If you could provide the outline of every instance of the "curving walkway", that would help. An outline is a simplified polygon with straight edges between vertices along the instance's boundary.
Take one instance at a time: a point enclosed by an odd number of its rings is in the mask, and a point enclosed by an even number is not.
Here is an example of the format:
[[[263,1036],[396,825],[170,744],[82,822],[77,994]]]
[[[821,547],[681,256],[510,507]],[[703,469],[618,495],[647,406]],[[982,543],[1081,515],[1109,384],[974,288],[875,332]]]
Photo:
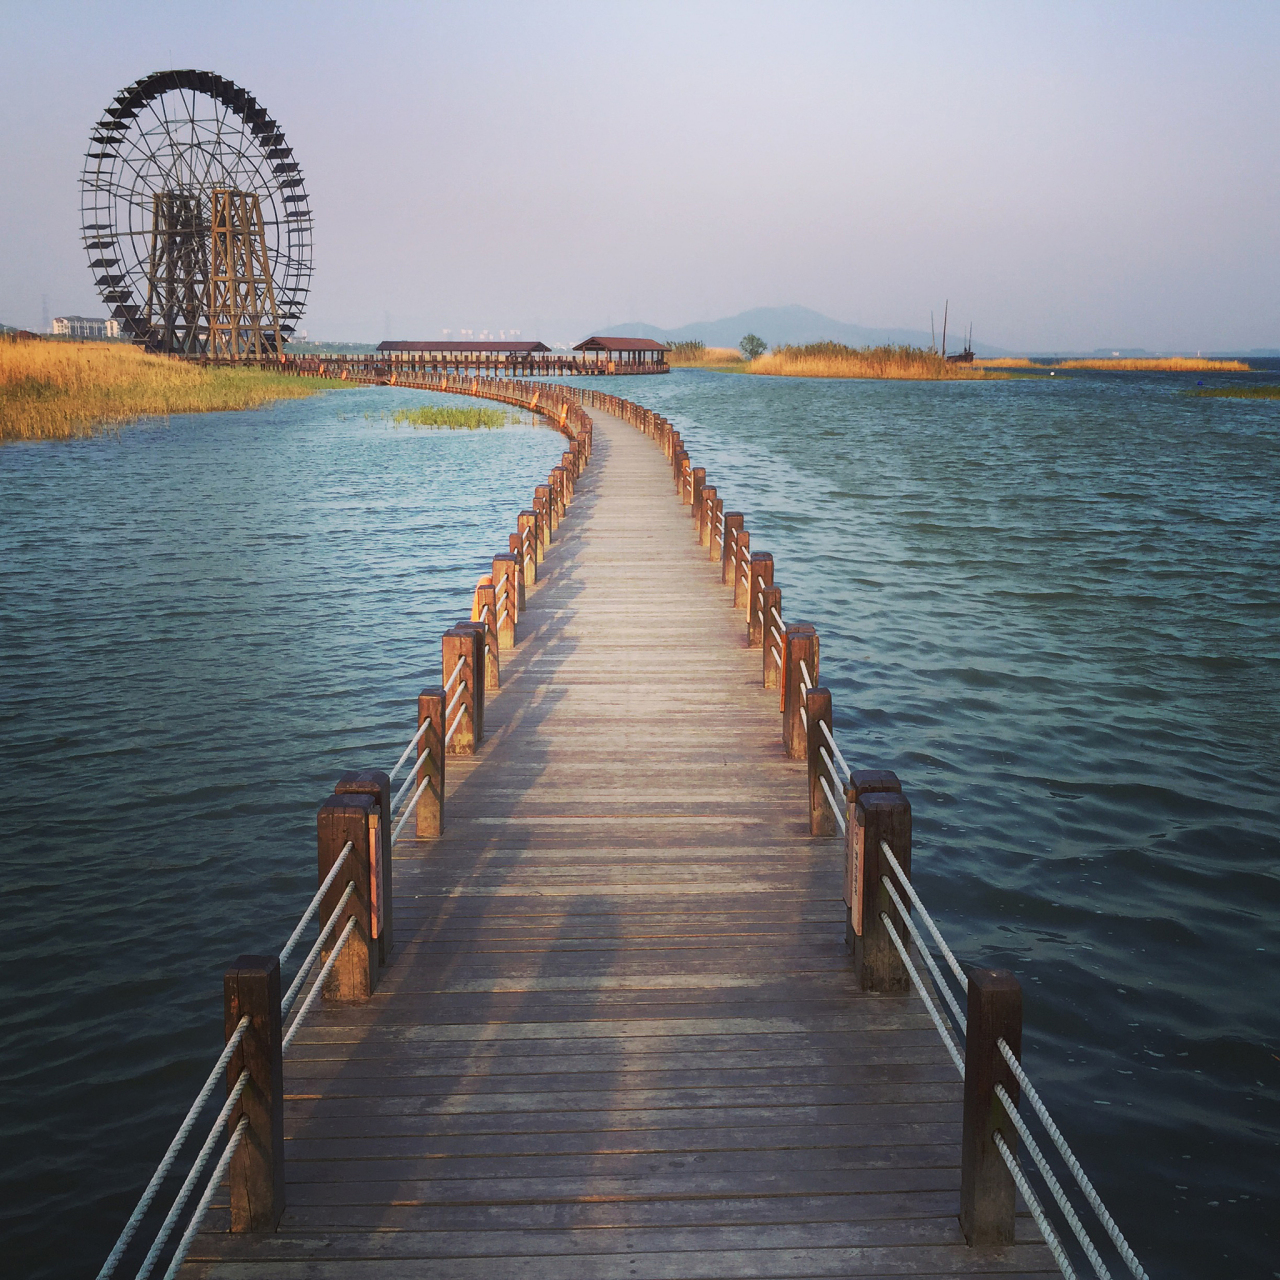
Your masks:
[[[652,442],[622,421],[595,410],[594,456],[529,599],[518,647],[503,659],[503,689],[485,707],[487,741],[473,760],[450,760],[446,836],[437,842],[400,841],[395,867],[398,954],[369,1005],[318,1010],[286,1058],[288,1211],[275,1236],[229,1235],[215,1211],[180,1274],[235,1279],[650,1280],[677,1278],[1058,1275],[1029,1218],[1018,1219],[1026,1242],[993,1254],[968,1249],[957,1226],[961,1095],[955,1072],[918,998],[861,994],[843,942],[840,841],[808,836],[806,766],[782,757],[776,693],[760,689],[760,652],[745,649],[745,625],[672,491],[670,467]]]

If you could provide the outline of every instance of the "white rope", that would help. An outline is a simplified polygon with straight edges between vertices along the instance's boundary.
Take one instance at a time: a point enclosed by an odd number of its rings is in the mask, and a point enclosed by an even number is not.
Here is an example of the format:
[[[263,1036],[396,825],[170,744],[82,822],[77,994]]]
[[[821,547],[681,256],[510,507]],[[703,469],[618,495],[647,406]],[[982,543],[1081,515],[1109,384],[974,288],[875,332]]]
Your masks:
[[[283,1021],[291,1007],[325,943],[354,892],[355,885],[353,880],[347,886],[337,905],[319,934],[281,1003],[281,1016]]]
[[[846,783],[851,776],[851,771],[835,741],[830,728],[823,720],[821,726],[836,760],[843,771]]]
[[[828,774],[835,785],[837,789],[841,789],[842,785],[832,761],[825,748],[819,743],[819,752],[822,759],[827,766]],[[821,720],[817,723],[824,724]]]
[[[776,662],[780,668],[782,659],[778,647],[771,644],[770,651],[774,657]]]
[[[446,721],[455,708],[459,700],[464,694],[467,688],[466,682],[462,681],[457,690],[446,708],[444,717]]]
[[[393,779],[406,762],[431,722],[429,716],[422,723],[388,776],[389,781]]]
[[[456,679],[466,663],[466,657],[460,657],[451,676],[444,683],[443,688],[446,693]]]
[[[353,847],[353,843],[349,840],[341,851],[323,882],[317,891],[279,956],[279,961],[282,969],[306,927],[317,911],[322,900],[339,873]]]
[[[815,687],[811,678],[804,660],[800,659],[799,664],[802,677],[801,686],[801,692],[807,692],[810,688]]]
[[[490,613],[490,608],[487,603],[482,607],[479,618],[475,621],[483,621]]]
[[[414,769],[407,776],[391,802],[391,814],[395,813],[405,792],[414,784],[417,770],[421,765],[422,760],[431,756],[428,748],[419,757]]]
[[[771,605],[770,608],[772,616],[776,621],[779,627],[785,629],[786,625],[777,608]]]
[[[175,1280],[181,1266],[207,1211],[213,1195],[224,1179],[231,1160],[248,1126],[249,1118],[245,1114],[238,1123],[227,1144],[193,1213],[192,1218],[181,1239],[163,1280]]]
[[[937,927],[934,921],[903,871],[887,841],[881,840],[881,851],[886,857],[914,906],[918,910],[956,977],[961,989],[967,992],[968,988],[967,977]]]
[[[225,1125],[250,1079],[249,1072],[243,1069],[234,1087],[228,1096],[215,1121],[205,1142],[196,1158],[152,1244],[136,1276],[136,1280],[146,1280],[159,1257],[195,1184],[198,1180],[222,1132]]]
[[[742,580],[743,584],[749,586],[750,582],[749,575],[743,573]]]
[[[510,616],[508,611],[505,606],[500,611],[498,615],[496,626],[501,627],[504,621]]]
[[[1023,1142],[1029,1151],[1044,1180],[1096,1273],[1098,1280],[1110,1280],[1110,1274],[1089,1237],[1037,1143],[1019,1114],[1016,1106],[1003,1084],[997,1083],[993,1090],[1001,1102]]]
[[[429,773],[421,782],[406,806],[403,813],[393,830],[391,838],[392,844],[398,838],[400,831],[414,812],[416,804],[422,793],[432,780]]]
[[[807,732],[808,727],[807,712],[805,706],[801,704],[798,707],[799,712],[804,726]]]
[[[356,922],[356,916],[350,916],[331,953],[321,970],[306,999],[282,1041],[282,1052],[287,1051],[305,1019],[320,996],[325,982],[343,948],[350,937]]]
[[[446,734],[445,740],[446,746],[455,732],[461,720],[466,713],[466,708],[461,708],[458,713]]]
[[[1031,1212],[1065,1280],[1075,1280],[1075,1274],[1065,1253],[1026,1177],[1001,1134],[997,1131],[993,1136],[993,1142],[1009,1170],[1014,1182]]]
[[[819,774],[818,779],[832,808],[832,812],[840,828],[842,834],[847,834],[847,825],[838,805],[835,800],[824,776]]]
[[[777,640],[780,645],[782,642],[782,637],[777,628],[770,623],[770,631],[773,638]]]
[[[927,946],[911,918],[909,913],[893,886],[892,881],[885,877],[882,882],[918,948],[937,984],[951,1009],[960,1031],[967,1034],[967,1020]]]
[[[886,929],[931,1017],[938,1032],[962,1079],[964,1078],[964,1062],[956,1044],[928,993],[899,935],[886,913],[881,912],[880,917]]]
[[[165,1178],[217,1082],[225,1077],[226,1066],[242,1038],[250,1020],[246,1015],[239,1022],[230,1037],[162,1159],[99,1273],[96,1280],[108,1280],[133,1237],[140,1222],[150,1206],[159,1187]]]
[[[1062,1135],[1016,1057],[1002,1038],[997,1040],[997,1046],[1018,1082],[1023,1095],[1029,1101],[1081,1189],[1135,1280],[1148,1280],[1147,1275]]]

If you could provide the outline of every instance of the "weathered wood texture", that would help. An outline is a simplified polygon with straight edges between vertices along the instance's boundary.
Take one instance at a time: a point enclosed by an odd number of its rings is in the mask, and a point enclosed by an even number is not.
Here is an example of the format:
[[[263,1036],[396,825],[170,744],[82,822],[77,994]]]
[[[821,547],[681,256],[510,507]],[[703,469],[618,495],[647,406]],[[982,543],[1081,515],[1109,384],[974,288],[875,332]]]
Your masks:
[[[1029,1219],[1018,1218],[1018,1244],[996,1252],[970,1249],[958,1227],[961,1085],[916,997],[863,994],[844,939],[843,842],[810,836],[807,765],[782,753],[778,692],[761,689],[760,657],[673,487],[663,453],[632,427],[596,412],[595,453],[554,541],[485,717],[485,741],[476,755],[449,757],[445,834],[439,841],[400,840],[395,852],[397,954],[368,1004],[318,1009],[285,1058],[287,1210],[277,1234],[228,1236],[225,1209],[211,1214],[182,1274],[231,1280],[530,1277],[548,1280],[856,1276],[1017,1276],[1057,1274]]]

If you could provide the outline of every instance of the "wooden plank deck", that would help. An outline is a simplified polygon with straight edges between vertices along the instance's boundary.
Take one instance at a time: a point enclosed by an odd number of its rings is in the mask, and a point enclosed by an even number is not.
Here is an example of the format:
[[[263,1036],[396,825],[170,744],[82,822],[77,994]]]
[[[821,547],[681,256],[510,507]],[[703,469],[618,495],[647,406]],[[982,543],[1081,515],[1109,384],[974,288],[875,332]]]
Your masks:
[[[669,466],[653,443],[621,421],[596,411],[594,456],[528,601],[519,647],[505,658],[502,689],[486,706],[486,741],[473,761],[450,758],[445,838],[399,843],[395,863],[397,955],[368,1005],[317,1010],[286,1058],[288,1211],[274,1236],[226,1235],[226,1213],[213,1212],[181,1275],[243,1280],[402,1277],[585,1280],[760,1277],[1057,1275],[1032,1223],[1020,1217],[1021,1244],[990,1254],[968,1249],[957,1227],[961,1088],[920,1001],[858,992],[842,937],[841,841],[808,837],[804,764],[783,758],[776,693],[760,689],[760,652],[745,649],[745,624],[672,491]]]

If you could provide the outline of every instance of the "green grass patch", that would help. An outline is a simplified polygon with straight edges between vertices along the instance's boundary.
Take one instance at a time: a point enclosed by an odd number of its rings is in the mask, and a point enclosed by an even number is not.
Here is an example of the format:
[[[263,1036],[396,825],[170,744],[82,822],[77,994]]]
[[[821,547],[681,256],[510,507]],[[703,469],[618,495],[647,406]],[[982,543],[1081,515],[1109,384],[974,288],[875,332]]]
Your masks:
[[[1196,397],[1207,398],[1233,398],[1255,400],[1280,400],[1280,386],[1269,386],[1198,388],[1189,390],[1186,394]]]
[[[458,408],[430,405],[412,409],[402,409],[378,415],[365,415],[370,420],[388,420],[397,425],[406,424],[419,428],[458,430],[486,430],[499,429],[522,420],[520,415],[506,410],[483,407]]]

